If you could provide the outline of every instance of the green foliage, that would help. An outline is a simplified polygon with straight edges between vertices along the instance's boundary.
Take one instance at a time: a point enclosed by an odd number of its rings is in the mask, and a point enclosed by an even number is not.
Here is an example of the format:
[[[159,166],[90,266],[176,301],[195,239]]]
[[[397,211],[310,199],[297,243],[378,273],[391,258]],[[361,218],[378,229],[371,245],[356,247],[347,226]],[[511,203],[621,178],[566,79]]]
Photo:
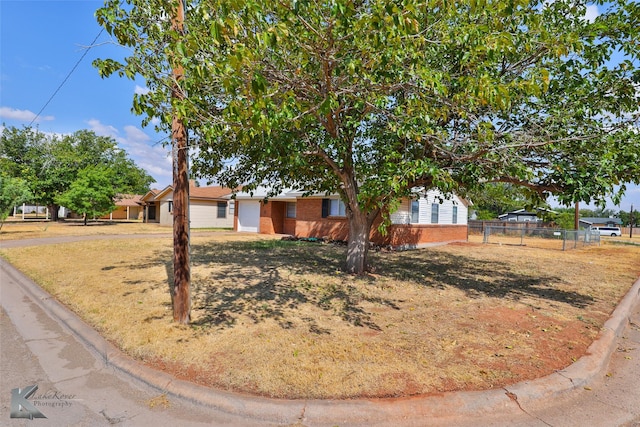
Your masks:
[[[499,183],[488,183],[479,187],[466,196],[473,201],[473,208],[476,212],[478,219],[485,220],[496,219],[499,215],[536,204],[536,203],[530,200],[529,194],[522,188],[511,184]]]
[[[85,225],[89,217],[98,217],[108,213],[115,209],[115,205],[114,201],[117,195],[116,187],[114,185],[115,172],[105,167],[89,167],[79,171],[76,179],[71,184],[69,189],[54,199],[56,203],[84,216]]]
[[[0,228],[10,213],[14,206],[21,204],[30,200],[32,196],[27,184],[23,179],[7,177],[0,175]]]
[[[134,110],[149,119],[160,117],[160,129],[169,130],[172,116],[182,119],[200,148],[191,165],[198,176],[213,177],[229,187],[244,183],[248,189],[267,182],[276,192],[285,185],[312,193],[337,191],[345,202],[350,222],[366,223],[379,212],[385,214],[415,187],[438,188],[444,193],[471,193],[491,181],[526,187],[539,201],[554,193],[562,203],[599,200],[627,182],[640,182],[640,145],[638,127],[638,107],[640,6],[625,0],[600,5],[603,13],[593,22],[585,20],[586,2],[505,0],[447,2],[404,0],[296,2],[206,0],[187,2],[184,34],[172,27],[175,3],[157,0],[129,0],[124,7],[119,0],[108,0],[97,13],[99,23],[133,53],[122,64],[108,59],[94,62],[102,75],[144,76],[151,92],[134,97]],[[171,97],[171,69],[183,68],[185,78],[179,82],[184,98]],[[616,65],[608,61],[615,51],[623,51],[628,60]]]
[[[89,130],[81,130],[69,135],[46,135],[33,128],[25,128],[5,127],[0,140],[0,173],[10,177],[20,177],[28,184],[33,196],[32,202],[51,206],[56,204],[56,198],[68,190],[78,177],[81,170],[91,167],[109,168],[113,173],[110,187],[114,187],[117,193],[145,193],[154,179],[134,163],[112,138],[98,136]]]
[[[640,212],[636,211],[637,210],[627,212],[620,210],[615,216],[623,221],[623,226],[627,227],[631,226],[634,227],[638,227],[640,224]]]
[[[564,211],[560,212],[553,216],[552,220],[558,228],[567,230],[571,230],[575,229],[575,217],[573,213],[574,212]]]

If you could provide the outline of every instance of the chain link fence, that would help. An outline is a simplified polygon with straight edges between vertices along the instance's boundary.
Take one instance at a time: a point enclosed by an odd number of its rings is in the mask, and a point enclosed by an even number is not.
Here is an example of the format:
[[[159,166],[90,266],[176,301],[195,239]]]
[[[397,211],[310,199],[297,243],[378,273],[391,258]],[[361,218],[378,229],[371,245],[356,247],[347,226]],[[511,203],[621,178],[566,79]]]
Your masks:
[[[600,244],[600,235],[598,231],[584,230],[569,230],[550,228],[530,228],[499,226],[485,226],[483,236],[483,243],[499,244],[527,246],[565,250],[580,248]]]

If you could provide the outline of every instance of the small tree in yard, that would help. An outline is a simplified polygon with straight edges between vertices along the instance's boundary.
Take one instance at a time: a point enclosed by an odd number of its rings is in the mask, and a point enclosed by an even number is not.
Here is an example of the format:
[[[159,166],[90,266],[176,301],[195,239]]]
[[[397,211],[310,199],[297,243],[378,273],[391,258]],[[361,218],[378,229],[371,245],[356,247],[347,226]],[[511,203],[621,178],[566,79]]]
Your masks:
[[[89,217],[98,217],[110,212],[115,208],[114,201],[116,197],[116,191],[112,183],[114,179],[113,173],[109,170],[104,168],[87,168],[79,172],[78,177],[71,185],[69,189],[61,195],[57,197],[55,201],[60,205],[64,206],[77,213],[83,215],[85,226]]]
[[[346,270],[355,274],[366,271],[369,233],[378,214],[386,218],[415,187],[436,188],[446,194],[467,193],[494,181],[525,188],[530,198],[541,201],[553,193],[566,205],[612,194],[617,183],[624,192],[624,182],[640,182],[640,152],[638,110],[640,5],[623,0],[600,5],[601,13],[595,20],[585,19],[585,1],[485,0],[478,1],[336,0],[322,2],[249,0],[245,1],[207,0],[187,2],[184,35],[172,29],[170,19],[176,2],[144,0],[108,0],[97,14],[100,24],[133,52],[123,63],[108,59],[95,62],[102,75],[144,76],[151,91],[134,96],[134,110],[146,116],[145,123],[159,116],[161,129],[168,130],[174,113],[185,122],[198,146],[192,169],[201,176],[214,176],[223,186],[251,188],[266,183],[274,188],[293,187],[310,193],[337,192],[345,204],[349,227]],[[180,63],[185,75],[178,85],[184,97],[171,99],[172,81],[169,63]],[[614,51],[624,53],[624,60],[609,62]]]
[[[1,229],[10,212],[15,206],[31,200],[32,195],[26,182],[19,178],[11,178],[0,176],[0,229]]]

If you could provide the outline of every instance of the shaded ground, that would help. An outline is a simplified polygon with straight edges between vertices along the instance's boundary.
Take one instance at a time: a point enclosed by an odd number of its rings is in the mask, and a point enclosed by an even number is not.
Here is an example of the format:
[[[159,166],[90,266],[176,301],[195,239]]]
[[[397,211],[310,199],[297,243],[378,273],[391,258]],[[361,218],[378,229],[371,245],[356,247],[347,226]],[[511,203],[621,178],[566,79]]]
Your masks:
[[[345,247],[324,244],[270,240],[232,241],[220,234],[192,238],[192,323],[188,328],[172,324],[168,290],[171,273],[171,242],[168,238],[81,242],[43,247],[6,250],[2,253],[131,355],[182,377],[206,385],[279,397],[302,398],[417,395],[464,389],[486,389],[542,376],[568,365],[581,356],[624,293],[640,274],[640,247],[607,245],[569,252],[471,243],[407,252],[380,252],[371,254],[376,273],[360,278],[341,273]]]

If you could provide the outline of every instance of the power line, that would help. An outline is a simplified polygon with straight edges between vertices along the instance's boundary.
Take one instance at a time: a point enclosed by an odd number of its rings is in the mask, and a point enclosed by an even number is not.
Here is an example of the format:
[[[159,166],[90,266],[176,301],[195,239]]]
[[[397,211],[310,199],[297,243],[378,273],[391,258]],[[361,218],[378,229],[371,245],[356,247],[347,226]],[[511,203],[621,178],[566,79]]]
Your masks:
[[[42,108],[39,111],[29,124],[30,128],[32,125],[38,118],[49,104],[64,85],[85,57],[89,51],[94,45],[105,29],[103,28],[94,39],[90,45],[76,63],[61,83],[49,98]]]

